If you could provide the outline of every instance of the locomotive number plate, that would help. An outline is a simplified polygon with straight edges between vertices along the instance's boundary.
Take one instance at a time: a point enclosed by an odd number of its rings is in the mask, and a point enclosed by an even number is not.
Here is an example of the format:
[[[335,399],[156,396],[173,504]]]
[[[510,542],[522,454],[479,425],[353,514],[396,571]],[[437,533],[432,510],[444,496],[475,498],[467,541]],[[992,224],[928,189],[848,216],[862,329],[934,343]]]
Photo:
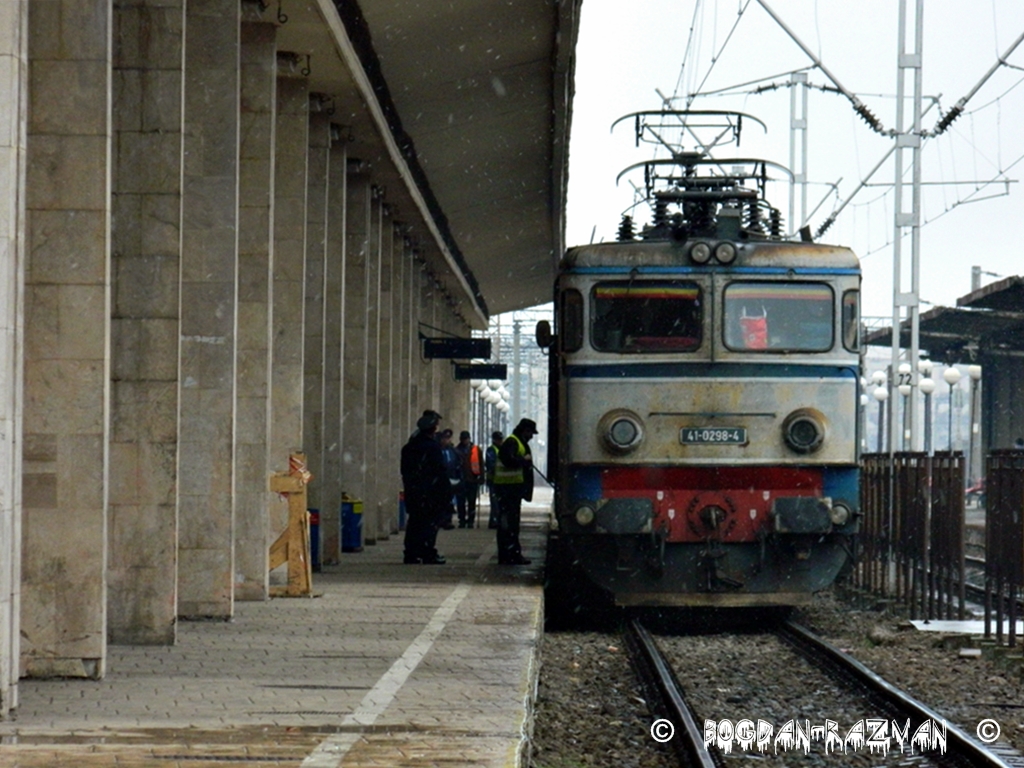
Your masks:
[[[683,427],[680,432],[680,443],[685,444],[735,444],[742,445],[748,442],[746,428],[718,427]]]

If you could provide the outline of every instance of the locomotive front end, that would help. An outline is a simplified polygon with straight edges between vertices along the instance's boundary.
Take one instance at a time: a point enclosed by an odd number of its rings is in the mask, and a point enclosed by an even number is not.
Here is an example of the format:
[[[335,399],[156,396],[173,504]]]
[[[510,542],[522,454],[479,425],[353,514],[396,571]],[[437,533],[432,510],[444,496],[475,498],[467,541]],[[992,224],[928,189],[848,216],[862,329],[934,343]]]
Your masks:
[[[859,511],[857,452],[859,359],[857,345],[859,273],[855,256],[846,249],[795,243],[720,241],[709,244],[710,259],[692,242],[606,244],[575,249],[566,260],[558,290],[557,389],[558,453],[558,550],[620,605],[765,606],[798,604],[832,583],[851,558]]]

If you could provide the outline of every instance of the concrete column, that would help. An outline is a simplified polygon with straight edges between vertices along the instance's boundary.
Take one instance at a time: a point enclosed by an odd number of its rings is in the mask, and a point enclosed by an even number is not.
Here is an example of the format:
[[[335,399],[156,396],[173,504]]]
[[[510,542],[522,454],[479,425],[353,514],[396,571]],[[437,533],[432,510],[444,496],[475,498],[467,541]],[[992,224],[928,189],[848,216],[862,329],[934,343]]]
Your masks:
[[[0,213],[0,489],[0,552],[0,720],[5,719],[18,702],[20,608],[22,429],[23,294],[25,249],[25,202],[26,130],[24,105],[27,98],[27,32],[28,6],[26,0],[10,2],[0,25],[0,65],[7,74],[0,84],[0,168],[7,185],[8,195]]]
[[[401,227],[396,227],[396,252],[395,351],[398,369],[395,379],[396,389],[394,396],[396,412],[393,417],[394,442],[397,446],[396,455],[400,455],[400,450],[411,431],[415,418],[411,417],[410,393],[412,389],[411,370],[409,355],[409,330],[410,302],[409,281],[412,267],[411,250],[408,240]],[[395,469],[396,489],[401,490],[400,469]]]
[[[182,197],[182,241],[180,306],[178,459],[179,561],[179,616],[229,618],[233,613],[234,557],[234,432],[238,227],[240,14],[238,3],[231,0],[206,0],[186,5],[184,112],[184,183]]]
[[[267,600],[269,589],[268,561],[271,535],[267,512],[273,498],[268,490],[268,445],[270,314],[270,272],[273,255],[273,192],[276,97],[276,26],[270,23],[244,22],[241,27],[239,186],[239,244],[235,464],[235,598],[241,600]]]
[[[434,326],[433,302],[433,277],[423,264],[417,272],[417,334],[422,333],[429,336],[434,333],[428,326]],[[419,392],[420,398],[417,415],[426,409],[432,409],[440,411],[440,405],[436,397],[433,383],[434,361],[422,358],[422,345],[417,337],[416,359],[418,363]]]
[[[366,404],[367,326],[366,297],[367,285],[367,262],[370,256],[370,210],[372,202],[372,189],[368,175],[350,173],[347,181],[346,212],[345,290],[343,342],[343,490],[354,498],[365,500],[368,457],[366,450]]]
[[[370,208],[369,250],[366,266],[366,281],[364,301],[366,316],[366,348],[364,389],[366,402],[365,423],[365,453],[366,459],[364,487],[364,540],[367,545],[374,545],[380,532],[379,511],[380,496],[377,481],[379,475],[376,464],[379,434],[377,421],[379,408],[378,396],[380,377],[380,285],[381,235],[384,203],[381,188],[374,186]]]
[[[428,273],[428,282],[426,298],[427,303],[426,312],[426,323],[430,328],[427,335],[436,336],[441,325],[443,316],[441,310],[440,304],[442,297],[439,284],[433,274]],[[451,413],[445,411],[445,404],[442,388],[441,367],[444,363],[438,360],[432,360],[428,362],[431,399],[434,408],[439,409],[446,419],[451,420]]]
[[[323,436],[324,445],[323,486],[321,501],[321,533],[324,563],[333,564],[338,562],[341,552],[341,534],[340,515],[345,467],[342,458],[346,446],[343,427],[344,403],[343,369],[345,348],[344,318],[346,285],[345,281],[347,173],[347,141],[340,139],[331,142],[328,164],[327,203],[324,344],[324,413]]]
[[[397,490],[395,479],[398,474],[396,466],[400,451],[393,445],[392,394],[396,388],[394,380],[397,373],[393,364],[395,346],[393,342],[395,285],[394,226],[389,205],[384,205],[382,213],[380,236],[378,338],[378,361],[376,425],[374,431],[377,436],[376,459],[374,463],[379,511],[378,526],[379,537],[386,538],[397,531]]]
[[[421,411],[420,406],[421,399],[420,374],[421,363],[420,358],[418,330],[419,310],[419,279],[422,274],[418,251],[410,249],[406,279],[406,318],[407,332],[405,344],[408,362],[407,377],[409,385],[407,394],[408,404],[407,436],[412,429]]]
[[[303,450],[303,411],[304,293],[308,128],[308,86],[305,78],[290,75],[292,64],[288,54],[278,53],[278,68],[274,193],[274,236],[270,409],[269,471],[287,471],[289,453]],[[270,518],[273,538],[286,528],[288,517],[287,502],[276,494],[272,502]]]
[[[111,5],[56,0],[33,3],[28,25],[31,74],[28,109],[26,204],[28,254],[25,281],[25,319],[21,654],[23,675],[102,677],[106,653],[106,596],[110,347],[110,273],[109,255],[111,35]]]
[[[308,506],[324,512],[323,504],[325,484],[332,481],[324,473],[324,388],[325,384],[324,349],[325,298],[327,203],[328,190],[330,131],[329,116],[323,111],[311,111],[323,107],[318,94],[311,94],[309,100],[307,205],[306,210],[306,245],[304,329],[304,426],[303,445],[309,466],[316,479],[308,488]]]
[[[143,644],[173,644],[176,636],[177,572],[176,545],[178,534],[176,502],[179,306],[178,285],[181,245],[182,71],[184,4],[127,0],[116,5],[113,110],[115,145],[112,173],[113,243],[112,393],[108,586],[109,608],[107,635],[112,643]]]

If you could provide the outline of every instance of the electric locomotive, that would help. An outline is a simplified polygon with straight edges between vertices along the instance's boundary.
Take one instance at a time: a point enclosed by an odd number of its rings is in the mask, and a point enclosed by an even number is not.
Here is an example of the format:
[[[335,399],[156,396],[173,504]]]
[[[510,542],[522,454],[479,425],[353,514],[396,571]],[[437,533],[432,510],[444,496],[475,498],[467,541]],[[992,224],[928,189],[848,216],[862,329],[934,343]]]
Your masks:
[[[707,153],[674,151],[672,157],[641,163],[653,219],[639,231],[625,218],[616,241],[570,248],[561,262],[555,286],[555,329],[539,323],[536,340],[550,352],[549,439],[557,521],[549,549],[549,577],[555,590],[581,577],[623,606],[768,607],[802,604],[852,564],[859,514],[859,261],[849,248],[785,237],[780,213],[764,199],[771,163],[743,159],[713,160]],[[694,113],[660,112],[657,120],[685,119]],[[649,113],[636,115],[638,138]]]

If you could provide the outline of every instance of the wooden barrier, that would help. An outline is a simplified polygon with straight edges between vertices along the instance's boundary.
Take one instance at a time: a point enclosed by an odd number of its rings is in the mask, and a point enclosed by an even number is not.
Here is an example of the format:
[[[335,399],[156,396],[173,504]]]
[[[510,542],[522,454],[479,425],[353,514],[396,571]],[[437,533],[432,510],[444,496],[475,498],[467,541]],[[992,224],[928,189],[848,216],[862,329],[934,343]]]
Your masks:
[[[288,497],[289,520],[286,528],[270,548],[269,567],[271,571],[288,562],[288,582],[286,587],[271,587],[270,594],[275,597],[312,597],[312,581],[309,520],[306,488],[313,475],[306,469],[305,454],[291,454],[289,458],[289,472],[274,473],[270,478],[270,490]]]

